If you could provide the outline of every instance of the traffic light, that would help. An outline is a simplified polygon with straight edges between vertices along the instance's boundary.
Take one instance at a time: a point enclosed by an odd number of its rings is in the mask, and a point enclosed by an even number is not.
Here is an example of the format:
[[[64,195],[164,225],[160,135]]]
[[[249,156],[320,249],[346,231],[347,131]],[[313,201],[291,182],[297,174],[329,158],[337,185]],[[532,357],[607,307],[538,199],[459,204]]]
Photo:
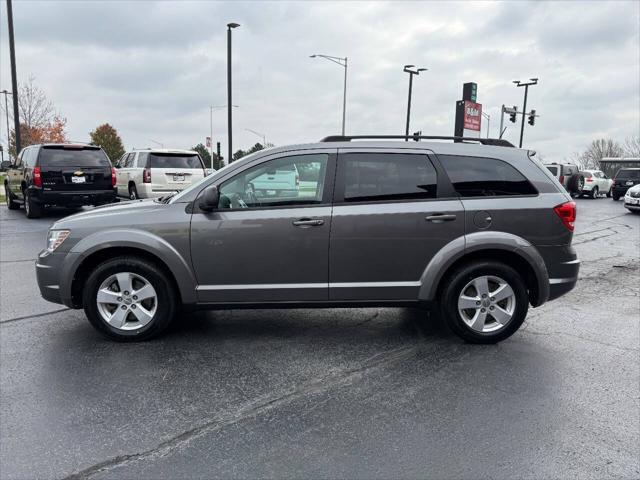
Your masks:
[[[513,109],[510,114],[510,120],[512,123],[516,123],[517,107],[518,106],[514,106]]]
[[[535,116],[536,110],[531,110],[528,120],[528,124],[532,126],[534,126],[535,120]]]

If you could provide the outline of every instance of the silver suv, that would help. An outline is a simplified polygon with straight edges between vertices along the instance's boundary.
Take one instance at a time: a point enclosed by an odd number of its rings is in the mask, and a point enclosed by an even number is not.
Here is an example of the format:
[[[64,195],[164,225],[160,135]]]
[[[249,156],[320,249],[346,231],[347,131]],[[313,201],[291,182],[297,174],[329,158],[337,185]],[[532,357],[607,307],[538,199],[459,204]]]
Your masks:
[[[524,321],[529,305],[536,307],[571,290],[577,282],[579,261],[571,245],[577,208],[567,192],[528,150],[516,149],[504,140],[476,139],[474,143],[446,137],[419,137],[417,142],[370,140],[366,137],[328,137],[320,143],[282,147],[255,153],[231,164],[180,193],[160,199],[128,202],[80,213],[55,222],[48,234],[48,245],[36,260],[38,283],[44,299],[84,310],[93,326],[111,338],[124,341],[148,339],[166,329],[180,308],[247,308],[411,306],[437,305],[452,330],[468,342],[493,343],[511,336]],[[306,186],[294,195],[257,195],[251,183],[272,171],[292,170],[293,166]]]

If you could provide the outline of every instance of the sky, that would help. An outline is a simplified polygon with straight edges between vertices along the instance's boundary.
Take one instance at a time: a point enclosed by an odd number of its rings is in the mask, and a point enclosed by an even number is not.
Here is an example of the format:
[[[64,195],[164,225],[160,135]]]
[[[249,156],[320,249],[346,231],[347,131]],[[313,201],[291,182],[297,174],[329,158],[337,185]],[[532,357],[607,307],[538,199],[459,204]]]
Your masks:
[[[75,141],[89,141],[89,132],[106,121],[116,127],[127,149],[149,147],[188,148],[204,141],[210,130],[210,105],[226,105],[226,23],[236,22],[242,25],[233,31],[233,57],[234,149],[247,148],[262,139],[247,128],[264,134],[268,142],[278,145],[313,142],[325,136],[340,133],[342,117],[343,68],[311,54],[324,54],[348,58],[346,134],[404,134],[409,76],[401,70],[406,63],[429,69],[414,78],[410,132],[421,130],[424,135],[454,135],[455,102],[462,97],[462,84],[471,81],[478,83],[478,101],[490,118],[490,135],[497,138],[502,104],[522,108],[524,89],[516,87],[511,81],[539,77],[539,84],[529,89],[528,107],[540,115],[533,127],[525,125],[524,147],[539,151],[547,161],[561,161],[601,136],[621,140],[640,132],[640,2],[393,2],[299,2],[66,1],[13,1],[18,79],[24,83],[31,75],[67,120],[68,137]],[[0,5],[0,90],[11,89],[6,7]],[[226,109],[216,109],[213,114],[214,141],[221,141],[224,155],[227,148]],[[517,144],[521,127],[505,119],[505,138]],[[4,109],[0,121],[0,140],[7,144]],[[483,119],[482,136],[486,136],[487,121]]]

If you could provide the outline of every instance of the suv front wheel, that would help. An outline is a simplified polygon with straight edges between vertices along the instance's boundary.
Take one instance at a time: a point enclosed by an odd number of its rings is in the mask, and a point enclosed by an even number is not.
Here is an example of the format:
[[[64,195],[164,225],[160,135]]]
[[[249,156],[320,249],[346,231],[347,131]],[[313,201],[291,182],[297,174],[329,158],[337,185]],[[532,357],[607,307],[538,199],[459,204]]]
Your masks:
[[[512,268],[502,263],[491,261],[476,261],[457,270],[448,278],[443,293],[441,305],[441,313],[452,331],[468,342],[477,343],[493,343],[501,341],[512,335],[521,326],[527,314],[529,301],[525,284],[521,276]]]
[[[177,302],[172,283],[166,274],[152,262],[132,256],[122,256],[107,261],[97,266],[87,279],[83,293],[83,306],[90,323],[99,331],[110,338],[121,341],[140,341],[153,337],[166,329],[175,315]]]

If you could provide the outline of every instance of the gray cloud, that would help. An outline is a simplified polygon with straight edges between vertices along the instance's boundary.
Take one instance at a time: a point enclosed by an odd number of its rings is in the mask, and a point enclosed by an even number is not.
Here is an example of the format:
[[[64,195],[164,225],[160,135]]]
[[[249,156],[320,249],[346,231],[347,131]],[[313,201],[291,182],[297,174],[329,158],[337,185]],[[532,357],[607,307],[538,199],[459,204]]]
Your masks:
[[[86,140],[88,132],[106,120],[118,127],[128,148],[150,145],[150,138],[180,148],[202,142],[209,131],[209,105],[226,104],[226,23],[233,20],[243,25],[234,32],[234,103],[241,105],[234,115],[235,148],[247,147],[260,139],[244,129],[248,128],[263,132],[276,144],[311,141],[340,131],[343,69],[324,60],[307,58],[314,52],[349,57],[347,131],[351,133],[401,133],[404,128],[407,82],[401,66],[409,62],[430,68],[414,82],[412,129],[440,135],[453,133],[454,106],[466,81],[479,82],[479,100],[491,117],[492,135],[497,135],[500,104],[521,105],[523,91],[512,86],[511,80],[539,76],[540,84],[530,90],[530,106],[541,114],[534,128],[526,129],[525,144],[559,160],[601,134],[621,139],[639,131],[639,34],[640,8],[637,2],[508,2],[504,3],[368,2],[71,2],[54,0],[47,2],[15,1],[14,6],[20,79],[26,79],[31,73],[68,119],[71,139]],[[3,16],[0,51],[0,88],[10,88],[5,20]],[[224,111],[214,112],[214,136],[226,147],[226,119]],[[519,129],[509,123],[506,137],[515,140]]]

